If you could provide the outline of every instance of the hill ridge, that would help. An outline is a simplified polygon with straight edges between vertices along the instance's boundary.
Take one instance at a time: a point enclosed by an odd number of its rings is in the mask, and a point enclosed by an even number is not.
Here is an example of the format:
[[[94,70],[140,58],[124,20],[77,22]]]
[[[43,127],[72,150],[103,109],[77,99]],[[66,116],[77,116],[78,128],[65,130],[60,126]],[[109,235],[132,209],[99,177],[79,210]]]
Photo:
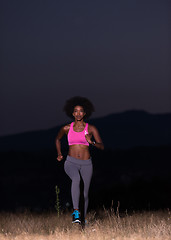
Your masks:
[[[138,146],[146,146],[167,145],[171,145],[171,113],[157,114],[150,113],[143,110],[129,110],[123,112],[110,114],[102,117],[94,118],[88,120],[89,123],[94,125],[98,128],[105,145],[105,147],[114,149],[115,148],[128,148]],[[43,130],[31,131],[5,136],[0,136],[0,151],[12,151],[10,150],[19,151],[33,151],[37,150],[55,148],[55,138],[59,130],[62,125],[58,125],[58,126],[51,128]]]

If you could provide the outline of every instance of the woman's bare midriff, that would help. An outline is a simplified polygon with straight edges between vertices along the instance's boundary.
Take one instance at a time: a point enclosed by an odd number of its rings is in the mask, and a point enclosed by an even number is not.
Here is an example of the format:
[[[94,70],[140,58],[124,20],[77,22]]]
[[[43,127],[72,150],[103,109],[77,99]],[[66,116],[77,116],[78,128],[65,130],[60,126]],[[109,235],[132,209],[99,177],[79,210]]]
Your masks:
[[[86,160],[90,159],[90,156],[89,147],[85,145],[77,144],[75,145],[71,145],[69,146],[69,150],[68,155],[75,158],[82,160]]]

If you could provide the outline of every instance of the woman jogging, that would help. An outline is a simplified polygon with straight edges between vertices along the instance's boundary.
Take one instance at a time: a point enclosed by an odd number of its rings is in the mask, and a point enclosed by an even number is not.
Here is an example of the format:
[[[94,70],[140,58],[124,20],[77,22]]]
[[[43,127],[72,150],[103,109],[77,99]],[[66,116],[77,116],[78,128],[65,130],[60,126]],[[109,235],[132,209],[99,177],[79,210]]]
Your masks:
[[[84,120],[90,116],[94,110],[94,106],[87,98],[79,97],[74,97],[66,101],[64,108],[64,110],[68,116],[74,119],[74,121],[64,126],[60,129],[58,134],[56,138],[56,146],[58,155],[56,160],[61,161],[63,157],[61,150],[61,145],[60,141],[62,137],[66,134],[68,139],[69,151],[66,160],[64,164],[64,169],[66,173],[72,181],[71,188],[71,192],[73,207],[74,211],[72,215],[73,217],[73,223],[80,223],[79,201],[80,195],[80,174],[82,178],[84,183],[84,217],[86,216],[88,205],[88,193],[93,170],[92,162],[89,150],[89,145],[92,145],[97,148],[103,150],[104,146],[98,131],[96,127],[85,122]],[[93,138],[96,141],[92,141],[92,136]]]

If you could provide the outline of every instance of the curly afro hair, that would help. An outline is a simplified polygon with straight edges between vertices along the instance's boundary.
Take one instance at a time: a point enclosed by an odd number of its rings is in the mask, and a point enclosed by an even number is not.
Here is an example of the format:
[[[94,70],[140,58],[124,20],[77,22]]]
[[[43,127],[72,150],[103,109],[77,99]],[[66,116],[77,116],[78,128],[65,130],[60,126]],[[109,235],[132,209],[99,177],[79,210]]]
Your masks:
[[[74,107],[77,106],[82,106],[86,114],[84,118],[86,118],[86,119],[90,117],[93,111],[94,112],[95,110],[93,104],[86,98],[78,96],[74,96],[76,97],[73,97],[67,100],[64,106],[63,110],[65,111],[66,115],[72,118],[75,118],[73,117]]]

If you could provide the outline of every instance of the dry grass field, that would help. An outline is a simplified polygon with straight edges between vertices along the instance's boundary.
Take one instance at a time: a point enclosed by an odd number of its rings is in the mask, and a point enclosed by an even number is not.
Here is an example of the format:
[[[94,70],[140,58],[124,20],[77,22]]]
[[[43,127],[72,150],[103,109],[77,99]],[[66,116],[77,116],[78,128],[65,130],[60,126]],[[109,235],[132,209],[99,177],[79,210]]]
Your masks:
[[[137,212],[130,214],[125,213],[123,214],[116,214],[112,211],[103,210],[97,214],[95,213],[89,213],[87,217],[88,223],[83,230],[80,225],[75,225],[71,223],[71,213],[61,214],[59,218],[56,213],[47,213],[37,214],[28,212],[22,213],[7,213],[5,212],[0,214],[0,239],[3,240],[84,240],[88,239],[93,240],[164,240],[171,240],[171,215],[170,211],[142,212]]]

